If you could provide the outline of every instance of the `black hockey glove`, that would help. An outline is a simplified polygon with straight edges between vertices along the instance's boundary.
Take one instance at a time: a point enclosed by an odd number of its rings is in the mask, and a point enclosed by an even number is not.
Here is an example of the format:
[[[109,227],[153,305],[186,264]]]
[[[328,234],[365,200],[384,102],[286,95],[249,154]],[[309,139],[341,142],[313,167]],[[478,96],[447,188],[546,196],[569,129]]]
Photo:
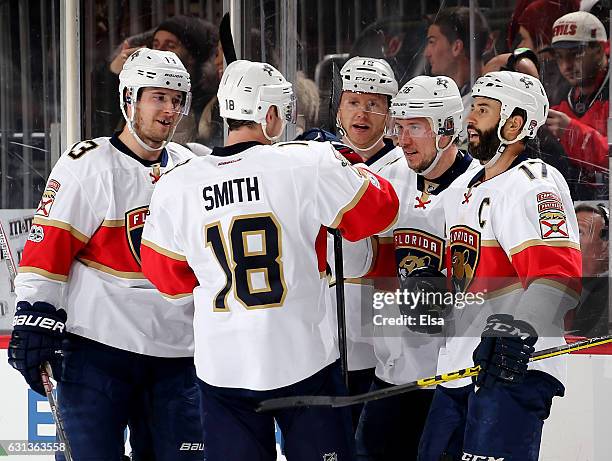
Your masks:
[[[475,380],[475,384],[480,387],[491,387],[495,382],[510,383],[521,383],[526,376],[529,359],[535,350],[534,346],[538,338],[536,331],[530,324],[521,320],[515,320],[513,316],[508,314],[494,314],[487,318],[487,325],[482,334],[480,343],[473,352],[474,365],[480,365],[481,369]]]
[[[337,136],[330,132],[317,128],[313,128],[294,138],[297,142],[299,140],[325,142],[329,141],[334,148],[351,164],[363,163],[363,160],[360,155],[355,152],[353,148],[343,143]]]
[[[311,128],[295,138],[296,141],[302,140],[303,141],[320,141],[318,142],[333,141],[338,142],[341,140],[336,135],[328,131],[324,130],[320,128]]]
[[[406,325],[408,329],[415,332],[431,334],[441,333],[444,325],[444,320],[452,310],[452,303],[447,303],[448,299],[446,295],[449,291],[447,287],[447,280],[445,275],[434,267],[428,266],[414,268],[409,274],[399,274],[401,290],[408,292],[410,303],[400,303],[400,312],[414,319],[412,323]]]
[[[57,380],[61,374],[62,350],[62,341],[65,335],[65,324],[68,316],[63,309],[56,310],[51,304],[44,302],[35,302],[33,306],[28,302],[18,301],[13,324],[13,329],[8,349],[8,361],[10,365],[21,373],[31,388],[38,393],[44,396],[45,394],[40,375],[40,367],[45,361],[50,363],[52,371]]]

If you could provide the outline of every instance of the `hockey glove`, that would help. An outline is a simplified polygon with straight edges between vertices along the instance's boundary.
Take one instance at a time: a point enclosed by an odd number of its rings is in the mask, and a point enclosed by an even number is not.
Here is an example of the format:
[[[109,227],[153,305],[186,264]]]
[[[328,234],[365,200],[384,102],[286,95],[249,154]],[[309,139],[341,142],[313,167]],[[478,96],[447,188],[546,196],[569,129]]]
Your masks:
[[[36,392],[44,396],[45,394],[40,375],[40,367],[45,362],[49,362],[54,376],[58,379],[61,374],[62,350],[62,341],[65,335],[65,324],[68,316],[63,309],[56,310],[51,304],[44,302],[35,302],[33,306],[28,302],[18,301],[13,324],[13,329],[8,349],[8,360],[10,365],[21,373],[31,388]]]
[[[414,319],[413,325],[407,324],[407,328],[415,332],[431,334],[442,333],[444,321],[452,309],[452,304],[446,303],[448,290],[446,276],[435,268],[430,266],[422,266],[414,269],[408,274],[399,274],[401,290],[409,293],[410,304],[400,303],[400,312]]]
[[[360,155],[355,152],[351,147],[341,142],[341,140],[334,134],[319,128],[313,128],[296,137],[295,141],[300,140],[324,142],[329,141],[332,146],[351,164],[363,163],[363,160]]]
[[[480,343],[473,352],[474,365],[480,365],[481,369],[475,380],[475,384],[480,387],[491,387],[495,382],[510,383],[521,383],[526,376],[529,359],[535,350],[534,346],[538,338],[536,331],[531,325],[524,321],[514,319],[513,315],[505,314],[494,314],[487,318],[487,325],[482,334]]]

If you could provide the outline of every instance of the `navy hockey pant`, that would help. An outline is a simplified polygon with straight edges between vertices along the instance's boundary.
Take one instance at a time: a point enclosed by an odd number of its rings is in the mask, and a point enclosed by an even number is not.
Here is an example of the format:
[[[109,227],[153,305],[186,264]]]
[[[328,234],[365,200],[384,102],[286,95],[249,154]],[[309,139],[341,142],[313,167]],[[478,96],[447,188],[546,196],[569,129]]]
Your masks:
[[[348,395],[352,396],[368,392],[370,389],[375,376],[375,368],[364,369],[348,371]],[[354,433],[356,431],[363,408],[365,404],[359,404],[350,406]]]
[[[74,459],[80,461],[120,461],[124,452],[124,433],[129,420],[148,425],[149,431],[143,431],[148,439],[142,443],[153,443],[150,449],[159,460],[203,460],[202,434],[197,381],[192,358],[162,358],[142,355],[110,347],[72,334],[64,347],[63,373],[58,386],[58,403]],[[55,459],[64,460],[63,455],[57,454]]]
[[[304,380],[288,386],[272,390],[256,391],[245,389],[216,387],[200,381],[204,434],[205,456],[206,461],[273,461],[277,460],[274,419],[283,434],[285,455],[288,461],[350,461],[354,459],[354,441],[349,408],[336,409],[319,407],[288,409],[265,413],[258,413],[254,410],[261,401],[272,398],[302,395],[346,395],[338,361]]]
[[[364,406],[356,433],[356,442],[357,460],[364,461],[416,460],[419,442],[435,390],[423,389],[387,398],[367,402]],[[393,386],[375,377],[371,387],[372,391]]]
[[[461,460],[484,459],[500,461],[538,461],[543,422],[549,415],[553,397],[557,395],[562,396],[565,390],[559,381],[547,374],[539,371],[529,371],[524,382],[520,384],[496,384],[490,388],[480,388],[475,392],[474,384],[456,389],[437,386],[419,448],[419,461]]]

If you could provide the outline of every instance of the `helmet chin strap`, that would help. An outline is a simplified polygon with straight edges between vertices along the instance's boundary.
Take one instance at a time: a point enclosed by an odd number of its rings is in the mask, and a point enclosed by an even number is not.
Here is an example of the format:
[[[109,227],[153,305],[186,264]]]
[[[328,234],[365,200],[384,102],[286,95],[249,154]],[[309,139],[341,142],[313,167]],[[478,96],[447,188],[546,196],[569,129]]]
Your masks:
[[[498,139],[500,140],[500,144],[495,154],[488,162],[483,165],[485,169],[493,167],[494,165],[499,159],[508,146],[522,140],[524,136],[518,136],[514,140],[510,141],[506,140],[503,136],[501,132],[502,129],[505,124],[506,120],[505,119],[502,125],[501,120],[498,126],[497,133]]]
[[[338,131],[338,135],[339,133],[341,139],[345,140],[346,144],[347,144],[354,150],[358,153],[361,152],[368,152],[373,148],[382,140],[384,136],[384,131],[380,136],[374,143],[369,146],[365,148],[361,148],[356,146],[350,138],[347,132],[343,127],[341,122],[338,117],[336,120]]]
[[[284,132],[286,127],[286,122],[283,118],[281,121],[282,125],[281,129],[278,135],[274,136],[272,136],[268,135],[267,130],[267,124],[264,119],[261,123],[263,133],[265,138],[271,142],[274,143],[278,141],[280,139]]]
[[[170,143],[173,136],[179,123],[182,118],[182,115],[180,115],[174,126],[171,130],[166,139],[162,143],[160,147],[154,148],[146,144],[137,134],[133,124],[134,116],[136,111],[134,106],[132,106],[132,116],[126,120],[129,132],[130,132],[136,141],[141,147],[149,152],[155,152],[160,151],[166,147]]]
[[[434,159],[430,165],[423,171],[417,174],[424,176],[432,172],[440,161],[443,152],[450,147],[458,135],[456,134],[451,137],[449,142],[445,148],[441,148],[439,145],[439,142],[442,136],[436,134],[435,141],[436,155]],[[434,129],[433,125],[433,121],[428,117],[433,132]]]

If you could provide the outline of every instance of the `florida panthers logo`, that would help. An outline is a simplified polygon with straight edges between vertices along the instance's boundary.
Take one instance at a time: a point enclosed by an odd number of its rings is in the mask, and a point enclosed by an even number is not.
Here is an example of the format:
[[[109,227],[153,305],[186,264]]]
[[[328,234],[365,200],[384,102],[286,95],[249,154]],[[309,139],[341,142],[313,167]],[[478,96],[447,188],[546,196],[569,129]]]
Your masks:
[[[429,266],[439,270],[443,269],[444,240],[436,236],[420,230],[412,229],[400,229],[394,230],[394,245],[398,276],[403,282],[415,268]]]
[[[141,264],[140,249],[143,229],[147,215],[149,214],[148,206],[144,206],[126,212],[125,217],[126,237],[132,254],[139,265]]]
[[[525,77],[521,77],[520,80],[525,86],[525,88],[528,88],[534,84],[530,79]]]
[[[450,229],[450,238],[452,265],[452,281],[455,292],[466,292],[473,280],[477,265],[479,260],[480,246],[480,233],[466,226],[455,226]]]
[[[439,86],[444,86],[444,88],[448,88],[448,83],[446,80],[446,79],[438,77],[436,83]]]

